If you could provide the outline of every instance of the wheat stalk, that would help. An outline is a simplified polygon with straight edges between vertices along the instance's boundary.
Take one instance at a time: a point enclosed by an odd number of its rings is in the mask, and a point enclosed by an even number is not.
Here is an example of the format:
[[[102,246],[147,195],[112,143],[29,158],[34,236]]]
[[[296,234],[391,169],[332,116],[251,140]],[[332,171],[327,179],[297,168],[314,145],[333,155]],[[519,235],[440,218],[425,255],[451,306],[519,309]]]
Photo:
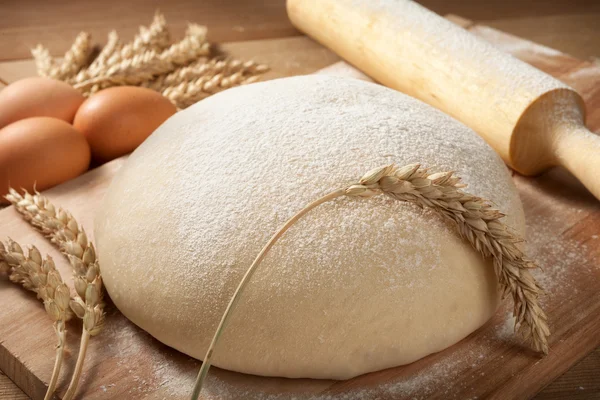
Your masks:
[[[9,239],[6,245],[0,241],[0,268],[9,273],[10,280],[21,285],[28,290],[35,292],[38,298],[42,300],[47,313],[52,320],[57,337],[56,356],[52,374],[44,400],[50,400],[53,396],[61,368],[65,349],[66,331],[66,322],[73,316],[69,306],[71,299],[69,288],[63,281],[50,256],[43,260],[41,254],[37,248],[32,246],[26,255],[19,244]]]
[[[391,165],[377,168],[368,172],[356,183],[334,191],[316,200],[297,213],[271,237],[246,272],[235,291],[223,315],[206,353],[193,390],[192,399],[197,400],[210,367],[214,349],[241,294],[258,266],[271,248],[284,233],[300,218],[319,205],[343,196],[354,197],[371,197],[384,194],[394,199],[411,203],[432,209],[447,219],[455,223],[461,236],[469,241],[472,246],[485,257],[492,257],[495,270],[503,295],[511,294],[514,302],[515,330],[532,343],[534,350],[548,354],[548,345],[547,338],[550,334],[545,315],[538,302],[538,298],[542,291],[528,270],[537,266],[525,256],[516,244],[521,241],[500,219],[505,215],[495,209],[488,201],[460,190],[467,186],[460,183],[460,179],[451,172],[431,173],[416,163],[401,168]]]
[[[90,337],[96,335],[102,330],[104,323],[104,310],[102,280],[94,246],[88,239],[83,229],[71,214],[60,208],[56,208],[47,198],[37,192],[32,195],[25,191],[23,196],[10,187],[9,193],[6,197],[24,217],[27,221],[50,239],[68,258],[73,270],[74,285],[77,295],[69,304],[72,311],[83,320],[83,325],[80,349],[73,376],[64,398],[68,400],[74,396],[80,377]]]

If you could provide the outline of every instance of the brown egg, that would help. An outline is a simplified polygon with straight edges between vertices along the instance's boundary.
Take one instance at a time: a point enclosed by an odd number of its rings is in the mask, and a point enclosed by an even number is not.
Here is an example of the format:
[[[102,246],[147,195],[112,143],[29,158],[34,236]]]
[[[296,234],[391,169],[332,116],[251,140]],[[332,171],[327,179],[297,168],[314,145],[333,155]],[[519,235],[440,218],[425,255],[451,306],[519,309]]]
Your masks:
[[[8,191],[9,186],[16,189],[24,188],[30,191],[34,189],[34,183],[37,190],[42,190],[76,177],[87,170],[90,160],[90,149],[85,137],[68,123],[58,119],[47,117],[34,117],[21,120],[11,124],[0,130],[0,195],[4,196]]]
[[[39,116],[53,117],[71,123],[79,106],[84,102],[85,97],[67,83],[43,77],[32,77],[16,81],[0,91],[0,128],[22,119]]]
[[[159,126],[177,111],[174,105],[166,98],[160,94],[150,89],[138,87],[123,86],[102,90],[85,101],[79,109],[74,119],[74,127],[85,135],[90,145],[93,158],[100,162],[105,162],[131,152],[137,147]]]

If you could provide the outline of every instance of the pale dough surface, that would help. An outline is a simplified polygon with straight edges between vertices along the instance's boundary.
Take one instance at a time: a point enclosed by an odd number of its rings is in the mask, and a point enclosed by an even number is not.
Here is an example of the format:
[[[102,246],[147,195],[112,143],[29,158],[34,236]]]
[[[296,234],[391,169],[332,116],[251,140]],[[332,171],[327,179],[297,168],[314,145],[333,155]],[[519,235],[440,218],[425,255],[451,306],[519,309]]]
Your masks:
[[[442,170],[454,170],[469,186],[466,190],[492,200],[507,216],[507,222],[521,235],[525,229],[522,207],[506,167],[497,156],[473,131],[442,113],[414,99],[372,83],[324,76],[308,76],[283,79],[240,87],[217,94],[172,117],[138,148],[115,178],[96,217],[95,235],[106,288],[117,307],[131,320],[160,341],[194,357],[202,358],[224,309],[238,281],[266,241],[290,216],[319,196],[355,181],[371,168],[394,162],[400,165],[416,162]],[[431,212],[381,196],[368,199],[339,199],[319,207],[291,228],[265,259],[249,285],[215,353],[214,366],[257,375],[344,379],[372,371],[408,363],[454,344],[485,323],[495,311],[499,303],[493,268],[458,236],[453,226]]]

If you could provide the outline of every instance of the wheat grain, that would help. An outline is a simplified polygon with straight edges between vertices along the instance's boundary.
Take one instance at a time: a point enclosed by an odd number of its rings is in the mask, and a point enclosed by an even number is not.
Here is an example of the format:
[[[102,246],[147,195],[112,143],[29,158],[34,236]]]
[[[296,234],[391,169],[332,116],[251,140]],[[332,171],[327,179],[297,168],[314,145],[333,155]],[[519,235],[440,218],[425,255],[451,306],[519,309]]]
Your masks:
[[[60,208],[56,208],[49,200],[37,192],[32,195],[25,191],[23,196],[10,187],[9,193],[6,197],[24,217],[28,221],[50,239],[68,258],[73,270],[73,277],[74,285],[77,295],[68,305],[77,317],[83,319],[83,325],[80,349],[73,376],[64,398],[68,400],[74,396],[80,377],[90,336],[95,336],[101,331],[104,325],[104,309],[102,279],[94,246],[88,239],[83,229],[71,214]]]
[[[5,260],[3,255],[6,250],[5,246],[0,241],[0,275],[7,275],[11,274],[12,266],[8,264]]]
[[[538,297],[543,293],[528,270],[537,266],[516,246],[521,240],[499,220],[505,216],[492,206],[488,201],[460,190],[466,186],[451,172],[431,173],[416,163],[401,168],[391,165],[380,167],[367,172],[357,183],[332,192],[311,203],[288,220],[284,226],[277,231],[263,248],[246,272],[235,291],[222,317],[205,356],[192,393],[192,399],[197,400],[210,367],[214,349],[241,294],[259,264],[279,238],[300,218],[319,205],[343,196],[354,197],[371,197],[384,194],[394,199],[411,203],[432,209],[456,224],[460,235],[485,257],[492,257],[495,270],[503,295],[511,294],[514,302],[515,330],[531,343],[535,350],[547,354],[549,330],[546,317],[538,302]]]
[[[10,271],[11,267],[4,261],[0,261],[0,275],[5,275],[10,273]]]
[[[63,281],[50,256],[43,260],[41,254],[37,248],[32,246],[26,255],[19,244],[9,239],[6,245],[0,241],[0,263],[9,273],[10,280],[21,285],[28,290],[35,292],[38,298],[42,300],[47,313],[52,320],[57,337],[56,359],[46,394],[45,400],[52,399],[60,372],[65,349],[66,331],[66,322],[73,316],[69,306],[71,299],[69,288]]]

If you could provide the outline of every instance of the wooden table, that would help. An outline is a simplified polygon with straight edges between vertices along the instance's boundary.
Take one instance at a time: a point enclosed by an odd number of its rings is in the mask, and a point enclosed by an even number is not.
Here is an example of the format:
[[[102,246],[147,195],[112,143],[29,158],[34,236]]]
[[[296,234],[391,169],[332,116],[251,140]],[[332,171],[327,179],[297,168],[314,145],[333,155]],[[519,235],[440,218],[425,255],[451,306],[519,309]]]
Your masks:
[[[200,2],[193,0],[159,0],[150,2],[141,0],[124,3],[118,0],[92,1],[83,4],[66,0],[57,0],[50,3],[32,0],[17,1],[0,4],[0,63],[29,58],[28,48],[41,41],[56,55],[62,55],[80,29],[90,31],[99,42],[110,29],[117,29],[120,34],[132,36],[138,25],[148,23],[155,9],[159,8],[165,14],[174,34],[180,36],[187,20],[208,24],[211,41],[222,42],[261,39],[274,39],[301,35],[289,23],[285,14],[284,0],[245,1],[227,0],[207,0]],[[423,4],[441,14],[454,13],[502,30],[586,59],[600,55],[600,2],[557,0],[550,0],[540,4],[525,4],[519,0],[482,2],[478,0],[422,0]],[[600,348],[593,352],[536,396],[537,400],[568,398],[573,399],[600,399]],[[0,399],[23,399],[27,398],[4,374],[0,373]],[[10,69],[0,69],[0,87],[10,79]],[[330,62],[331,55],[323,51],[324,65]],[[12,68],[19,68],[19,63],[10,63]]]

